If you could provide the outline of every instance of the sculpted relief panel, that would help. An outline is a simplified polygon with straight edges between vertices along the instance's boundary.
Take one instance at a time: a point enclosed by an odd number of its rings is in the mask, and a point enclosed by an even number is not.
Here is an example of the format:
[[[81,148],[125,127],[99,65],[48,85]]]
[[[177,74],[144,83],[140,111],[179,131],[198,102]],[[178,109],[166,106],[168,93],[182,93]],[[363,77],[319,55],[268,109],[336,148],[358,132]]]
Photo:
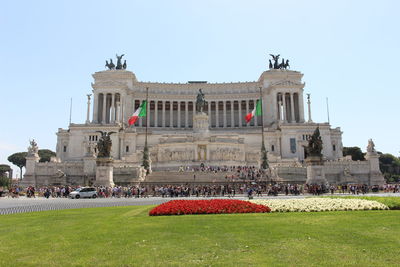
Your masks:
[[[239,161],[243,160],[243,158],[244,154],[242,150],[238,148],[217,148],[214,150],[210,151],[210,156],[211,160],[220,161]]]
[[[260,159],[260,153],[258,152],[248,152],[246,155],[246,161],[249,162],[258,162]]]
[[[176,149],[170,148],[172,149],[166,148],[168,149],[160,149],[158,155],[158,159],[160,162],[175,161],[190,161],[194,159],[194,150],[190,149],[185,149],[179,148],[181,149]]]

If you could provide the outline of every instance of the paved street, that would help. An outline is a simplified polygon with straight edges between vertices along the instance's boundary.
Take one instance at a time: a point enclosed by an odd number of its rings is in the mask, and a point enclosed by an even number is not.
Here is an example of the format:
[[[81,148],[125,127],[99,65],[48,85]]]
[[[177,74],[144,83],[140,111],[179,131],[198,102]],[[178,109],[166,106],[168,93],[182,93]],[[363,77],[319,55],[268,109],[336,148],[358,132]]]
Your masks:
[[[174,199],[210,199],[208,198],[196,198],[192,197],[188,198],[163,198],[159,197],[139,198],[114,198],[80,199],[52,198],[49,199],[42,198],[28,198],[24,197],[16,198],[1,197],[0,200],[0,215],[18,213],[40,211],[70,209],[87,208],[104,207],[125,206],[148,205],[156,205]],[[302,198],[312,196],[310,195],[290,196],[282,195],[277,196],[263,197],[262,198],[280,199],[289,198]],[[400,197],[400,193],[382,193],[378,194],[367,194],[364,196],[393,196]],[[248,199],[244,196],[238,196],[234,199]],[[337,194],[337,196],[343,196],[343,194]]]

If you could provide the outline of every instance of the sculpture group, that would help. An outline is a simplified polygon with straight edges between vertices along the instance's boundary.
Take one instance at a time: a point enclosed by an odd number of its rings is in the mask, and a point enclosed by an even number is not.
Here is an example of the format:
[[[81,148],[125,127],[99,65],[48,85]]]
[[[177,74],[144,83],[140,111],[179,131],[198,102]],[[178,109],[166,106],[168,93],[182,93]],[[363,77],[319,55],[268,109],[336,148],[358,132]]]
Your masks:
[[[38,146],[34,139],[33,139],[28,142],[30,142],[30,146],[28,148],[28,155],[33,156],[33,155],[37,155],[38,153]]]
[[[322,153],[323,146],[322,139],[320,133],[319,128],[318,126],[311,137],[308,142],[308,146],[306,147],[305,148],[308,155],[308,156],[313,157],[322,157]]]
[[[112,134],[116,132],[111,132],[95,131],[101,134],[101,136],[98,142],[97,143],[98,154],[97,155],[98,158],[110,158],[111,156],[111,150],[112,142],[110,137],[111,135]]]
[[[114,64],[111,58],[110,57],[110,62],[109,62],[106,60],[105,68],[106,67],[110,70],[118,69],[116,70],[124,69],[124,71],[127,67],[127,64],[125,59],[123,65],[121,62],[124,55],[123,53],[121,56],[118,56],[118,54],[116,54],[117,61],[117,65]]]
[[[289,61],[287,58],[286,62],[284,58],[283,57],[280,64],[279,62],[280,54],[276,55],[270,54],[270,55],[274,61],[274,63],[273,64],[270,58],[269,61],[269,69],[286,69],[290,68]]]

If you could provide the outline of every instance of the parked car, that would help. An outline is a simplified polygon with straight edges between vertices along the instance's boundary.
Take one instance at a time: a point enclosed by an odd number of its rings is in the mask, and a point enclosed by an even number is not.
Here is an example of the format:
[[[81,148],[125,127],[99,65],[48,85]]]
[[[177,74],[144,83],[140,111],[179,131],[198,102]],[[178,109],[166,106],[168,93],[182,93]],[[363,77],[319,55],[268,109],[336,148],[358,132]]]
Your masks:
[[[97,198],[98,196],[96,189],[91,187],[81,187],[83,188],[79,188],[69,194],[70,198],[76,198],[74,199],[85,198]]]

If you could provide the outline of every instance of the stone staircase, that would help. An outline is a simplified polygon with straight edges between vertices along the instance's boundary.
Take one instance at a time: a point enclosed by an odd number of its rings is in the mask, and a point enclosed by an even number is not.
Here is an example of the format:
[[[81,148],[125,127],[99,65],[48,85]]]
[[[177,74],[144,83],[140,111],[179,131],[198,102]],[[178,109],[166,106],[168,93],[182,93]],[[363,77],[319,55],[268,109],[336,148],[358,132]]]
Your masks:
[[[187,184],[185,183],[194,184],[203,184],[218,183],[222,183],[231,182],[231,179],[226,179],[225,176],[231,177],[235,172],[228,171],[226,172],[216,172],[218,173],[210,172],[188,172],[166,171],[155,171],[148,175],[143,182],[147,184],[157,184],[161,185],[170,184]]]

